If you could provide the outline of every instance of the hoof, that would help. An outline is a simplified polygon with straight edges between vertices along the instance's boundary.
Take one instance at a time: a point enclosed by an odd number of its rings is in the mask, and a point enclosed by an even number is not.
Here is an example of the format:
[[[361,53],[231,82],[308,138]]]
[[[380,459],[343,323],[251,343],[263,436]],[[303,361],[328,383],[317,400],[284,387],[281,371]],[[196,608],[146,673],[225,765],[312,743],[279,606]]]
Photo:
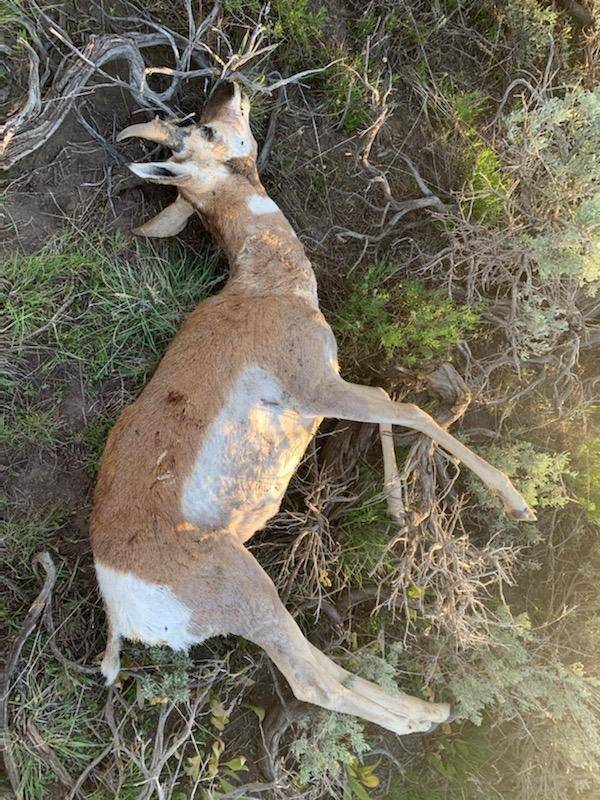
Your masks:
[[[534,522],[538,519],[534,511],[528,507],[523,508],[525,509],[511,509],[507,511],[508,516],[515,521],[520,522]]]
[[[432,722],[429,728],[426,732],[431,733],[441,726],[440,725],[450,724],[457,720],[460,716],[460,710],[458,706],[452,705],[447,719],[442,722]]]

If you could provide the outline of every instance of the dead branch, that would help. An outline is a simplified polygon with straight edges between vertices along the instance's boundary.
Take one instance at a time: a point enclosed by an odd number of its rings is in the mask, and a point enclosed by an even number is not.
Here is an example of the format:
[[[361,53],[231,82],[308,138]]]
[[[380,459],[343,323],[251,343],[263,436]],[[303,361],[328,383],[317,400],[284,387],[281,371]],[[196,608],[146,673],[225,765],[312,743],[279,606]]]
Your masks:
[[[0,125],[0,135],[3,135],[12,128],[18,128],[26,124],[30,119],[38,114],[41,106],[39,69],[40,61],[38,55],[25,39],[19,38],[17,41],[27,52],[29,60],[29,84],[27,97],[20,111],[16,113],[3,124]],[[7,54],[12,53],[9,49]]]
[[[73,781],[70,775],[63,765],[53,749],[47,743],[40,732],[31,719],[27,719],[25,730],[33,752],[45,763],[51,768],[63,785],[70,789],[74,787]]]
[[[101,66],[117,59],[126,61],[129,67],[129,82],[124,83],[104,74],[112,82],[126,87],[141,107],[157,107],[171,114],[159,95],[153,92],[145,83],[145,66],[140,50],[146,47],[153,47],[164,43],[163,37],[158,34],[149,34],[144,36],[124,36],[112,35],[93,37],[83,51],[75,51],[75,57],[66,62],[66,66],[57,73],[50,91],[42,102],[38,85],[35,106],[41,108],[32,124],[25,127],[8,123],[9,128],[0,145],[0,169],[6,170],[23,158],[34,152],[48,141],[62,123],[86,84],[96,72],[102,73]]]
[[[386,606],[396,613],[402,609],[406,620],[405,639],[408,634],[412,607],[416,604],[421,614],[461,645],[481,639],[478,629],[489,617],[481,598],[493,584],[512,583],[511,570],[518,549],[496,546],[492,540],[485,546],[475,547],[461,527],[462,499],[447,502],[459,473],[455,463],[427,437],[419,435],[413,442],[405,461],[401,482],[407,512],[405,522],[387,544],[379,563],[370,573],[375,576],[383,559],[392,561],[393,567],[379,587],[377,607]],[[422,379],[427,387],[443,401],[444,407],[437,415],[438,423],[446,428],[455,423],[466,411],[471,398],[470,390],[451,364],[445,364]],[[411,587],[418,587],[418,595],[411,597],[407,590]],[[451,473],[447,467],[449,463],[454,464]]]
[[[257,166],[259,173],[263,173],[266,167],[275,138],[277,127],[277,122],[283,106],[282,99],[282,88],[275,90],[275,101],[270,116],[266,135],[259,155],[257,161]]]
[[[269,781],[277,781],[280,770],[279,759],[279,747],[282,737],[297,718],[301,715],[306,705],[297,700],[293,700],[287,703],[281,702],[271,708],[266,717],[264,724],[263,744],[266,758],[262,766],[262,772]]]
[[[333,229],[337,238],[341,240],[354,239],[364,242],[365,246],[359,262],[363,257],[368,245],[379,243],[394,231],[399,221],[410,212],[430,207],[438,212],[451,211],[453,207],[445,204],[428,187],[411,159],[403,153],[395,153],[407,166],[423,197],[402,201],[398,201],[393,194],[385,171],[371,163],[370,157],[373,146],[391,110],[386,104],[388,93],[381,99],[382,110],[377,119],[367,131],[360,158],[361,165],[370,178],[368,188],[374,185],[380,186],[385,200],[385,206],[381,210],[380,233],[368,233],[337,227]],[[386,222],[389,211],[393,213],[392,217]]]
[[[99,667],[95,666],[94,667],[80,664],[67,658],[60,650],[56,641],[56,631],[52,614],[52,597],[49,596],[44,609],[43,618],[44,625],[49,635],[48,643],[51,651],[55,657],[66,669],[77,672],[81,674],[96,674],[100,672]]]
[[[101,76],[111,85],[120,86],[129,92],[140,108],[158,110],[172,118],[176,115],[170,105],[183,79],[233,76],[252,91],[269,95],[278,92],[286,86],[322,72],[332,66],[336,61],[321,67],[303,71],[285,78],[278,75],[273,83],[257,81],[239,71],[248,62],[272,51],[276,45],[260,47],[265,28],[259,21],[243,46],[242,52],[236,53],[227,39],[228,57],[225,61],[201,39],[210,29],[225,37],[224,32],[212,28],[220,9],[218,2],[198,26],[189,7],[189,38],[181,55],[177,43],[182,36],[147,18],[125,17],[116,20],[149,26],[151,33],[127,32],[92,36],[83,49],[79,49],[64,30],[31,0],[36,22],[48,38],[60,43],[70,51],[57,70],[51,86],[42,97],[49,61],[45,52],[46,68],[44,76],[40,79],[40,58],[28,43],[23,43],[29,59],[29,83],[27,95],[20,110],[9,118],[0,130],[3,137],[0,143],[0,169],[6,170],[41,147],[52,137],[84,90],[93,91],[102,84],[88,85],[93,76]],[[170,46],[176,66],[146,66],[142,51],[162,46]],[[113,61],[125,61],[128,67],[127,81],[109,75],[102,67]],[[169,86],[161,92],[153,90],[147,81],[155,74],[170,77]],[[266,146],[261,155],[261,167],[266,161],[271,144],[268,136]],[[16,58],[17,54],[6,47],[7,55]],[[201,65],[195,69],[190,68],[192,59]],[[277,119],[275,113],[272,118],[273,127]]]
[[[9,719],[8,702],[12,677],[20,656],[24,644],[33,631],[50,597],[56,578],[56,572],[53,562],[49,553],[45,551],[34,556],[32,563],[41,565],[45,571],[46,575],[43,587],[29,609],[20,631],[9,652],[5,669],[0,679],[0,724],[3,732],[5,749],[4,754],[6,769],[14,794],[18,795],[20,780],[18,769],[13,756]]]

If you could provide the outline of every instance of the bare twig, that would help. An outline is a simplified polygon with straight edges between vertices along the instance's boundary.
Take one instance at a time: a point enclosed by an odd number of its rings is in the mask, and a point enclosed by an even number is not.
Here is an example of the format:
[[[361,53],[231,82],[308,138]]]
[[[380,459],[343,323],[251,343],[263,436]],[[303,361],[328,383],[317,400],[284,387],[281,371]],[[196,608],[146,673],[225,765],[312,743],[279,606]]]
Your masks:
[[[36,755],[50,767],[63,785],[70,789],[74,788],[73,780],[68,772],[60,761],[54,750],[48,744],[32,720],[28,719],[26,723],[26,733],[33,751]]]
[[[56,571],[49,552],[41,552],[34,557],[33,564],[40,564],[45,571],[46,575],[43,587],[29,609],[20,631],[9,652],[5,669],[0,679],[0,723],[4,738],[4,756],[7,773],[14,793],[18,794],[20,781],[18,769],[13,756],[9,720],[8,703],[12,676],[18,662],[23,646],[35,627],[50,597],[56,578]]]
[[[84,665],[67,658],[60,650],[56,641],[56,633],[52,613],[52,597],[49,596],[45,606],[43,617],[44,625],[49,635],[48,643],[51,651],[55,657],[66,669],[83,674],[96,674],[100,671],[99,667],[93,667]]]

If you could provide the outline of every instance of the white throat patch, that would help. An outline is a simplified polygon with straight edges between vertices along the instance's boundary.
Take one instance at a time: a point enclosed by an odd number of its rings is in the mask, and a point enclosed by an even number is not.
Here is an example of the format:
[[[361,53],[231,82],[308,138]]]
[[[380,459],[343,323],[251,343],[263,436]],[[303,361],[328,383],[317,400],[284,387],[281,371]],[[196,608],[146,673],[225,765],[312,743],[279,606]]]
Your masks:
[[[280,211],[277,205],[270,197],[255,194],[247,198],[247,205],[249,209],[253,214],[258,215],[271,214]]]

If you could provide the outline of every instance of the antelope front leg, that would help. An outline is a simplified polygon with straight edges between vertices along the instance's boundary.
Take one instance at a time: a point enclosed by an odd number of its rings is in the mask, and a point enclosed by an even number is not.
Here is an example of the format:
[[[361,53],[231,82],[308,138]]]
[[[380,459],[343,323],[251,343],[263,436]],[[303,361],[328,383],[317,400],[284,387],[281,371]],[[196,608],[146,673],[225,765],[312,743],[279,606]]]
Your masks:
[[[302,403],[302,412],[318,416],[391,425],[395,424],[416,430],[428,436],[472,470],[491,490],[499,495],[509,516],[518,521],[535,521],[536,516],[505,474],[488,463],[438,425],[431,416],[414,404],[396,403],[380,390],[353,384],[337,379],[318,387],[315,397]]]

